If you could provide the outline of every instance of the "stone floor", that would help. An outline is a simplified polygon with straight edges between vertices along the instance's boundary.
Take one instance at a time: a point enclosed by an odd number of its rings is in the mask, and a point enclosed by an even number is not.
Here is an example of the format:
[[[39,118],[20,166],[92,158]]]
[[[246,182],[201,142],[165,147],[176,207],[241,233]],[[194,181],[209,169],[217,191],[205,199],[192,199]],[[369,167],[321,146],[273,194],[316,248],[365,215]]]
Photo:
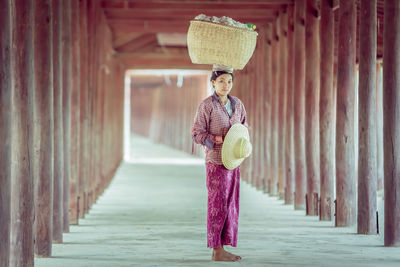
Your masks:
[[[53,244],[53,258],[35,258],[35,266],[217,266],[221,265],[266,266],[400,266],[400,248],[383,248],[383,235],[364,236],[355,234],[355,228],[334,228],[332,222],[319,222],[317,217],[306,217],[303,211],[294,211],[292,206],[283,205],[282,201],[268,196],[242,181],[241,189],[238,248],[227,247],[231,252],[241,255],[244,260],[234,263],[214,262],[210,260],[212,250],[206,247],[206,202],[205,171],[203,160],[149,141],[137,136],[132,141],[133,159],[122,164],[109,188],[103,194],[78,226],[71,226],[71,232],[64,235],[64,244]]]

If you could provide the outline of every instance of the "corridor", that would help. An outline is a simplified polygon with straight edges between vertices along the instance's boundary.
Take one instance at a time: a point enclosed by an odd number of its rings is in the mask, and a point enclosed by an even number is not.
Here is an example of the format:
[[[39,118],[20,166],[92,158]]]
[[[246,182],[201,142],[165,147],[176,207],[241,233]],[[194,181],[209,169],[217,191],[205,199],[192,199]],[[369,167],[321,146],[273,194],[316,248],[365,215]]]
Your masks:
[[[383,248],[383,232],[379,235],[356,235],[356,227],[334,228],[334,222],[322,222],[315,216],[304,216],[304,211],[294,211],[292,205],[283,205],[283,201],[265,194],[243,181],[241,185],[241,190],[238,247],[227,249],[242,256],[244,260],[234,263],[217,263],[210,260],[211,250],[206,247],[206,209],[207,193],[205,185],[205,171],[203,159],[154,143],[142,137],[135,135],[131,143],[132,159],[123,163],[120,167],[111,183],[78,226],[70,225],[70,233],[64,233],[64,244],[53,244],[53,256],[49,258],[35,258],[35,266],[216,266],[220,265],[271,266],[399,266],[400,260],[398,248]]]

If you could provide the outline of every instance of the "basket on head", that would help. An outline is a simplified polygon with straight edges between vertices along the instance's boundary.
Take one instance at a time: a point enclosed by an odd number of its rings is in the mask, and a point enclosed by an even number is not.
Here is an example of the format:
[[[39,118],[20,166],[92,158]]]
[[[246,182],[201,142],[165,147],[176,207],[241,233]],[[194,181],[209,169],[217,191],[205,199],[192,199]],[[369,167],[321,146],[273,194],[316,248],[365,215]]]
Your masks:
[[[229,66],[240,71],[247,64],[253,53],[255,48],[258,33],[254,31],[244,29],[226,25],[204,21],[192,20],[189,27],[187,37],[187,42],[189,53],[192,63],[199,64],[217,64]]]

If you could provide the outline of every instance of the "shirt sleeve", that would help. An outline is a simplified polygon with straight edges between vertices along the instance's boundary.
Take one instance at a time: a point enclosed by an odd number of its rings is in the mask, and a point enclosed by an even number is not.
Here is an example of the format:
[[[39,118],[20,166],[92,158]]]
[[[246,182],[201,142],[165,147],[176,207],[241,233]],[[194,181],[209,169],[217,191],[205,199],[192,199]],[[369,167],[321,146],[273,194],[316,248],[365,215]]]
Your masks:
[[[249,128],[249,125],[247,123],[247,116],[245,108],[242,102],[241,104],[241,123],[248,128]]]
[[[208,131],[210,120],[210,110],[208,110],[204,102],[202,102],[199,106],[194,119],[194,123],[191,129],[191,134],[193,139],[195,143],[203,145],[210,149],[214,148],[215,143],[215,139],[214,135],[209,134]]]

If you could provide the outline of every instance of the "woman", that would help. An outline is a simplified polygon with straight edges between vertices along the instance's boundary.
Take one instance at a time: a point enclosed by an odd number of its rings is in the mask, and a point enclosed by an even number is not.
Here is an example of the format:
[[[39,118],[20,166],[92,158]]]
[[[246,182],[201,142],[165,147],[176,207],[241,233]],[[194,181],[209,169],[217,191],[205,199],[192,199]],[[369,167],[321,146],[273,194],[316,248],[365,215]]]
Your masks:
[[[213,94],[202,101],[198,108],[191,131],[194,142],[205,146],[206,154],[207,187],[208,191],[207,226],[207,246],[213,249],[212,260],[217,261],[238,261],[242,257],[230,253],[224,250],[224,245],[230,245],[236,247],[237,243],[237,239],[239,208],[239,195],[240,173],[239,167],[232,170],[228,170],[223,166],[221,158],[221,150],[224,137],[232,125],[236,123],[241,123],[247,126],[245,109],[240,99],[229,94],[232,88],[234,77],[232,70],[226,69],[222,69],[217,66],[213,70],[211,78],[212,85],[215,90]]]

